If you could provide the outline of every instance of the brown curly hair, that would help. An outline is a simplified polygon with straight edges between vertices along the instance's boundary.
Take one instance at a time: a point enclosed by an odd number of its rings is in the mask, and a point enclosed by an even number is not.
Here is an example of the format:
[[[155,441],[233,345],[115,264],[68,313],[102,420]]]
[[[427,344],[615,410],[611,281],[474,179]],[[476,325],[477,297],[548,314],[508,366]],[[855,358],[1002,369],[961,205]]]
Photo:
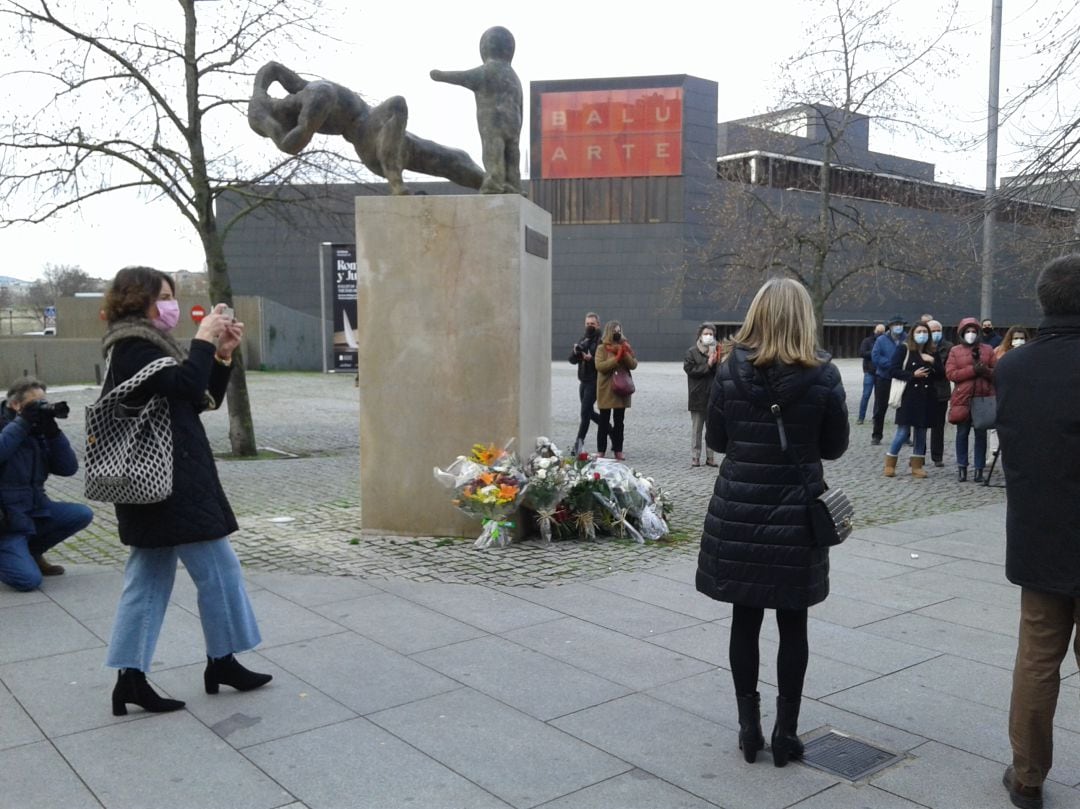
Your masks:
[[[167,283],[175,295],[175,285],[172,278],[164,272],[149,267],[139,266],[130,266],[120,270],[111,283],[105,297],[104,310],[107,322],[113,323],[124,318],[135,317],[144,317],[149,306],[158,298],[163,284]]]

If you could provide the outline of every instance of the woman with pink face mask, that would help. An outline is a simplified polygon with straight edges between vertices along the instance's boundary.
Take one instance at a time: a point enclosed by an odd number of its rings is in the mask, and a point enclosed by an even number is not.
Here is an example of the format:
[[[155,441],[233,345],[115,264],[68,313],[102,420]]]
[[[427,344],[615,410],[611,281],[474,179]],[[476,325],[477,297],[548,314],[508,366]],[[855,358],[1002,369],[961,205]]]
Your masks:
[[[168,400],[173,444],[173,490],[167,499],[153,504],[115,504],[120,540],[131,548],[105,665],[120,670],[112,698],[113,715],[126,715],[128,703],[150,712],[169,712],[184,707],[184,701],[160,697],[146,680],[180,559],[196,585],[207,658],[203,684],[207,693],[216,694],[223,683],[243,692],[265,685],[272,677],[247,670],[233,655],[254,648],[261,639],[236,556],[227,538],[238,526],[219,479],[210,445],[198,415],[222,405],[231,370],[232,354],[243,338],[243,324],[235,321],[220,303],[202,320],[189,347],[183,346],[170,334],[181,318],[173,281],[167,274],[147,267],[127,267],[118,273],[106,295],[104,312],[109,325],[103,343],[106,367],[103,395],[161,357],[171,357],[177,363],[155,373],[137,389],[127,403],[136,406],[158,393]]]

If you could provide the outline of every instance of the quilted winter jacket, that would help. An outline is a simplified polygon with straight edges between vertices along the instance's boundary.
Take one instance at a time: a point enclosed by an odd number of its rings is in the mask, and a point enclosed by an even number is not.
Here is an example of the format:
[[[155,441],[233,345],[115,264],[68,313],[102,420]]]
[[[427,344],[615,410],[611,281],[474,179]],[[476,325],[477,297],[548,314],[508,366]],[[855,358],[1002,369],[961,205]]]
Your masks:
[[[146,548],[166,547],[222,538],[237,530],[237,522],[220,483],[210,445],[199,417],[205,406],[205,393],[209,392],[216,404],[223,401],[231,369],[214,362],[214,344],[196,339],[191,342],[189,357],[178,366],[166,368],[153,376],[136,392],[136,396],[159,393],[168,397],[173,441],[173,493],[163,502],[143,505],[115,504],[120,539],[124,544]],[[143,338],[123,339],[113,347],[109,373],[103,387],[103,394],[134,375],[148,363],[165,355],[161,349]]]
[[[946,377],[955,385],[950,401],[948,420],[954,425],[970,421],[970,404],[973,397],[995,397],[993,378],[978,377],[974,371],[976,353],[982,363],[993,369],[997,361],[992,347],[980,341],[971,346],[959,341],[950,351],[945,365]],[[973,318],[965,318],[958,326],[958,335],[962,333],[965,326],[979,323]]]
[[[807,497],[798,471],[780,445],[777,424],[769,408],[772,401],[744,349],[738,347],[718,368],[707,415],[707,446],[725,454],[708,508],[699,555],[696,582],[697,590],[715,599],[759,608],[802,609],[823,601],[828,594],[829,549],[814,547],[808,520]],[[809,483],[811,498],[825,491],[821,459],[838,459],[848,447],[849,421],[840,371],[829,361],[815,368],[776,365],[763,370],[781,407],[787,435]]]
[[[5,403],[0,404],[0,510],[6,516],[0,526],[0,534],[36,534],[33,517],[49,516],[51,503],[43,485],[50,474],[67,477],[74,475],[78,468],[78,462],[66,436],[61,432],[52,439],[32,433],[28,422],[14,413]]]

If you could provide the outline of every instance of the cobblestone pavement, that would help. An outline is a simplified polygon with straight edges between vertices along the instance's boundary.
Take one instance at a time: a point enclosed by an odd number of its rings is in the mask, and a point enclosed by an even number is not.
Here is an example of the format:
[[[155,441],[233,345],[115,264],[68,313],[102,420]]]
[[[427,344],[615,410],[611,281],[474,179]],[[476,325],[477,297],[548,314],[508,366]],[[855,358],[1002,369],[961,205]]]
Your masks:
[[[475,550],[467,538],[360,537],[358,395],[351,376],[289,373],[250,373],[249,380],[258,445],[302,456],[277,460],[219,461],[219,471],[242,528],[231,538],[244,564],[254,569],[431,581],[519,585],[539,585],[661,565],[697,554],[696,541],[716,472],[708,467],[691,468],[685,376],[679,363],[645,363],[635,374],[638,390],[625,423],[627,463],[652,476],[673,496],[672,540],[640,545],[625,541],[522,543],[503,549]],[[863,377],[857,360],[840,361],[852,416],[852,446],[841,460],[825,464],[829,484],[842,487],[854,499],[859,528],[1004,502],[1004,488],[956,483],[953,476],[953,429],[947,428],[945,469],[929,469],[929,479],[920,482],[903,473],[891,481],[880,476],[885,447],[870,447],[870,425],[853,424]],[[50,559],[122,566],[127,551],[118,541],[112,507],[93,503],[97,518],[88,530],[52,551]],[[552,364],[553,438],[561,447],[570,445],[576,432],[577,384],[572,365]],[[96,388],[67,387],[51,390],[53,400],[64,398],[72,405],[72,418],[63,426],[77,449],[83,441],[82,407],[96,397]],[[55,499],[82,500],[82,475],[70,479],[50,478],[49,491]],[[228,451],[225,413],[210,413],[203,417],[215,451]],[[502,436],[467,436],[462,438],[462,452],[475,440],[501,441]],[[901,472],[906,471],[906,451],[901,453]]]

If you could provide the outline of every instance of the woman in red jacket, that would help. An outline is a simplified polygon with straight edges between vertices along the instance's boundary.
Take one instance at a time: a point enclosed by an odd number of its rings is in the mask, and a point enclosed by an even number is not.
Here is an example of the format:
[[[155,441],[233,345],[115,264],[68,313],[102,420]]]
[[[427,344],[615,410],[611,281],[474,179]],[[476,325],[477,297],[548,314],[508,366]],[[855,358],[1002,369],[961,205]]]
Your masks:
[[[980,340],[980,322],[972,317],[961,319],[957,327],[958,343],[951,349],[946,364],[946,376],[955,385],[950,402],[948,420],[957,427],[956,440],[957,480],[962,483],[967,480],[969,434],[972,430],[971,406],[974,398],[996,396],[993,384],[993,370],[996,360],[993,348]],[[987,446],[987,429],[974,429],[974,482],[982,482],[985,465]]]

